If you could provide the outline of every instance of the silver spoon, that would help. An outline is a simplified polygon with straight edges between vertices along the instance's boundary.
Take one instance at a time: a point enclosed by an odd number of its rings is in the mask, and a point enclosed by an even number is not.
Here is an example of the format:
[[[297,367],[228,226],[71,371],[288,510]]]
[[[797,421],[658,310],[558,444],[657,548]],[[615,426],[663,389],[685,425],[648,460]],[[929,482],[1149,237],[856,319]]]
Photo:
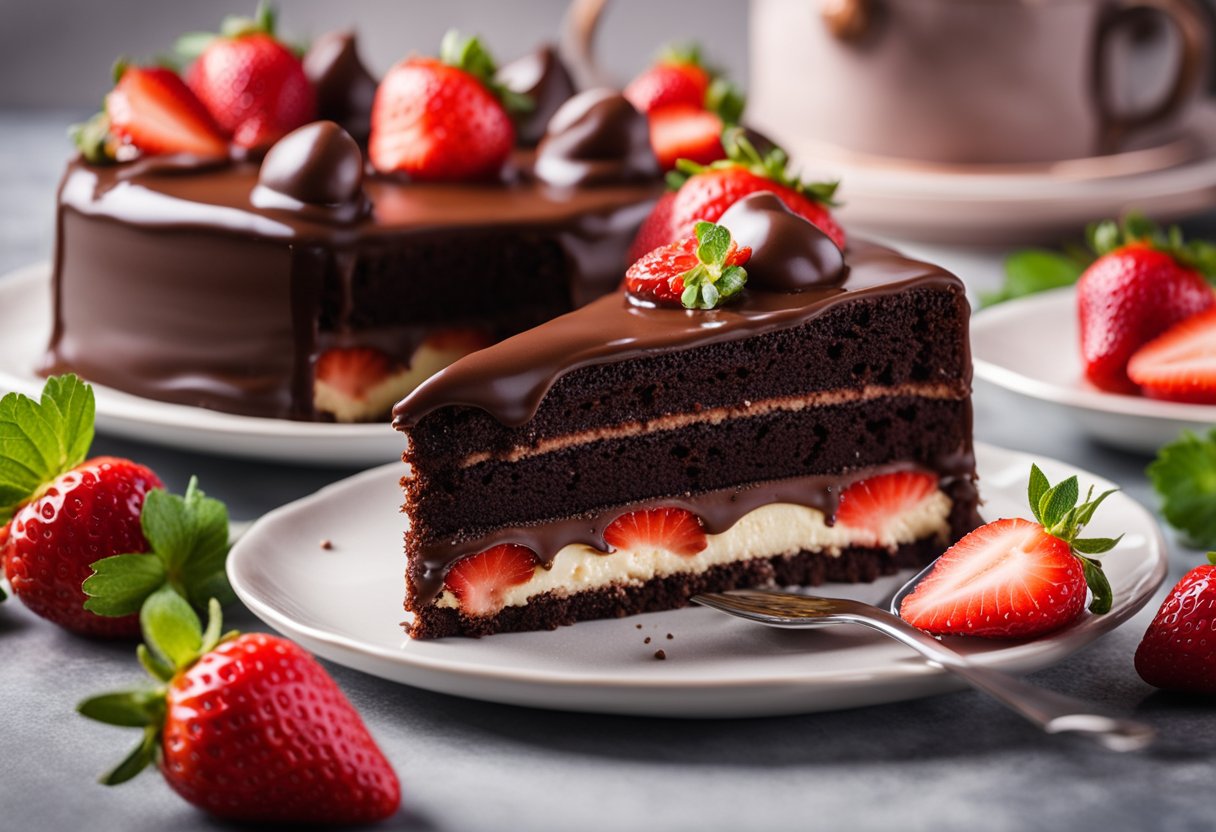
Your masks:
[[[810,596],[770,590],[739,590],[726,593],[710,593],[694,596],[691,601],[742,618],[778,628],[812,628],[841,624],[857,624],[874,629],[914,649],[930,662],[952,672],[999,701],[1048,733],[1074,733],[1088,737],[1111,750],[1123,752],[1142,749],[1152,742],[1156,732],[1148,725],[1099,713],[1092,704],[1034,686],[1003,672],[975,665],[933,637],[910,625],[897,615],[875,606],[858,601]],[[910,588],[905,587],[892,602],[895,607]],[[913,586],[921,574],[908,584]]]

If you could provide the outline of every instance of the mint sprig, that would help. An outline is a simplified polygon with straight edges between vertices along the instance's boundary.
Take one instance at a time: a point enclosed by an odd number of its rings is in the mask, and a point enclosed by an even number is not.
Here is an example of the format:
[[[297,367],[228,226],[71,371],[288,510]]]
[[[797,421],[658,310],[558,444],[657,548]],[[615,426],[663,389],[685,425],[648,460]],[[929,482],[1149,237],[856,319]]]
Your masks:
[[[698,265],[681,275],[684,287],[681,297],[682,306],[691,309],[713,309],[739,293],[745,285],[747,278],[746,271],[740,266],[725,263],[733,249],[730,231],[723,226],[703,221],[697,223],[694,229],[698,243],[696,254]]]
[[[1047,533],[1067,543],[1073,555],[1080,560],[1092,598],[1089,609],[1093,614],[1104,614],[1111,609],[1113,598],[1112,589],[1101,565],[1095,558],[1113,549],[1122,538],[1082,538],[1078,535],[1090,521],[1099,506],[1115,489],[1108,490],[1095,497],[1093,486],[1089,488],[1084,500],[1079,502],[1080,496],[1078,478],[1074,475],[1053,486],[1038,466],[1032,464],[1028,487],[1028,501],[1035,519],[1043,526]]]
[[[1199,548],[1216,548],[1216,428],[1200,436],[1187,430],[1175,441],[1164,446],[1159,450],[1156,459],[1147,467],[1146,472],[1154,488],[1160,496],[1162,513],[1169,525],[1181,531],[1189,543]]]
[[[221,643],[235,637],[237,632],[222,633],[222,614],[219,601],[211,598],[207,604],[208,622],[205,630],[193,608],[174,589],[164,587],[151,595],[141,609],[140,622],[146,644],[140,644],[137,653],[141,664],[154,680],[154,685],[98,695],[80,702],[76,710],[83,716],[106,724],[143,729],[142,737],[125,759],[100,778],[104,785],[117,785],[127,781],[155,762],[165,720],[167,685],[171,680]]]
[[[757,176],[765,178],[829,207],[838,205],[834,198],[840,182],[812,182],[802,180],[799,175],[790,169],[788,156],[782,148],[775,146],[765,154],[761,154],[747,136],[745,129],[736,125],[729,125],[723,130],[721,142],[727,157],[705,166],[684,158],[676,161],[676,169],[668,173],[666,180],[670,189],[677,190],[691,177],[704,172],[742,167]]]
[[[44,485],[84,461],[94,434],[95,403],[92,388],[73,374],[48,378],[38,402],[22,394],[12,392],[0,399],[0,523],[7,523],[20,506],[37,495]]]
[[[229,520],[226,507],[218,500],[207,497],[198,486],[197,478],[191,478],[184,496],[173,495],[162,489],[152,490],[146,495],[141,512],[141,525],[152,552],[121,554],[101,559],[90,565],[94,573],[82,583],[86,610],[102,616],[124,616],[139,612],[146,602],[167,588],[200,610],[213,598],[229,604],[235,597],[227,581],[225,563],[229,548]]]
[[[442,63],[462,70],[472,75],[501,102],[509,114],[520,114],[532,111],[536,105],[532,97],[510,89],[496,80],[497,63],[477,36],[465,36],[453,29],[446,32],[441,43],[439,59]]]

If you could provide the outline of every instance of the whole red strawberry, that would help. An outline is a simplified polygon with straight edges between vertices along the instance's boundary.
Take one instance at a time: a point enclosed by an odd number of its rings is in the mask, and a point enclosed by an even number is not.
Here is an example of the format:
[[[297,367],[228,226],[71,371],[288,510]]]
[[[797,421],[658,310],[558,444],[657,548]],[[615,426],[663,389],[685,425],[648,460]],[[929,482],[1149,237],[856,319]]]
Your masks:
[[[1176,231],[1167,235],[1140,217],[1129,217],[1123,227],[1108,221],[1091,228],[1090,238],[1098,257],[1079,278],[1077,290],[1081,348],[1086,377],[1095,385],[1111,392],[1136,393],[1138,388],[1127,376],[1129,358],[1142,346],[1181,321],[1216,305],[1216,298],[1197,265],[1211,259],[1208,246],[1184,245]]]
[[[380,84],[372,108],[369,158],[378,171],[404,173],[417,180],[463,180],[490,177],[499,173],[515,144],[515,129],[506,105],[520,106],[520,97],[493,82],[496,64],[477,38],[464,38],[450,31],[443,41],[440,59],[411,57],[393,67]]]
[[[1052,487],[1038,466],[1032,466],[1027,495],[1035,521],[1002,518],[972,531],[945,552],[901,604],[899,614],[910,623],[933,634],[1025,639],[1050,632],[1073,622],[1084,611],[1087,589],[1092,592],[1091,613],[1106,614],[1112,605],[1111,588],[1099,563],[1093,558],[1114,548],[1120,538],[1082,538],[1078,536],[1110,491],[1093,498],[1092,487],[1082,503],[1075,475]]]
[[[648,114],[659,109],[672,106],[690,106],[703,109],[713,76],[702,64],[699,47],[669,45],[661,52],[657,61],[630,82],[623,91],[624,96],[641,112]]]
[[[245,148],[266,148],[292,130],[315,118],[315,92],[304,71],[301,58],[275,37],[275,14],[270,6],[262,3],[253,19],[236,17],[225,19],[219,36],[186,35],[179,43],[179,51],[199,54],[187,72],[187,82],[220,126],[231,136],[234,143]]]
[[[1135,654],[1135,668],[1145,682],[1158,688],[1189,693],[1216,694],[1216,553],[1208,553],[1210,563],[1193,568],[1173,588],[1150,624]]]
[[[105,127],[114,138],[146,155],[186,153],[204,157],[223,157],[229,152],[227,142],[209,112],[176,73],[163,67],[137,67],[120,62],[115,69],[117,83],[105,99]],[[107,154],[111,159],[118,153],[112,147]]]
[[[727,158],[706,166],[680,161],[677,168],[688,176],[673,194],[662,199],[643,223],[630,249],[629,256],[634,261],[655,247],[688,237],[697,221],[716,222],[727,209],[744,196],[761,191],[773,192],[792,210],[818,227],[843,249],[846,240],[844,232],[828,210],[837,185],[821,183],[805,183],[789,174],[786,153],[777,147],[762,156],[739,128],[731,128],[722,135]]]
[[[77,710],[87,717],[119,726],[142,727],[145,735],[133,753],[102,780],[109,786],[127,781],[155,760],[168,784],[187,801],[217,817],[233,821],[308,824],[351,824],[377,821],[394,814],[400,802],[400,788],[396,775],[352,706],[325,670],[307,653],[290,641],[266,634],[221,635],[219,603],[212,600],[206,633],[190,606],[168,588],[148,598],[141,615],[148,646],[140,651],[144,665],[160,683],[156,688],[106,694],[83,701]]]
[[[743,266],[751,256],[751,248],[737,246],[726,227],[699,221],[694,228],[694,233],[683,239],[651,251],[628,268],[624,281],[625,290],[632,297],[644,303],[699,309],[713,309],[738,294],[746,283],[747,275]]]
[[[117,618],[99,616],[85,609],[87,598],[80,585],[92,574],[91,564],[108,556],[149,551],[141,525],[141,509],[146,493],[163,485],[150,469],[126,460],[106,456],[84,461],[93,436],[94,401],[91,388],[72,375],[48,379],[39,403],[14,392],[0,400],[0,419],[7,431],[0,468],[0,519],[8,522],[0,533],[0,557],[13,592],[31,611],[72,631],[99,637],[137,634],[139,624],[133,615]]]

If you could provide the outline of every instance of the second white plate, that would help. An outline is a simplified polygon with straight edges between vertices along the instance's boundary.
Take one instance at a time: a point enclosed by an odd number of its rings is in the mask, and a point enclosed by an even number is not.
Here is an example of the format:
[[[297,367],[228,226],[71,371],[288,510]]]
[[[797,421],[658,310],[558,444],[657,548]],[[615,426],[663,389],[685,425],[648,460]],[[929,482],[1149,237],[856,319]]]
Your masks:
[[[1080,352],[1075,289],[1065,288],[1003,303],[972,316],[971,339],[975,374],[978,378],[1018,393],[1069,410],[1078,426],[1109,445],[1153,455],[1161,446],[1176,439],[1182,430],[1205,431],[1216,424],[1216,406],[1163,401],[1102,391],[1086,382]]]
[[[412,686],[489,701],[563,710],[673,717],[730,717],[774,715],[846,708],[913,698],[960,687],[958,680],[905,647],[860,628],[841,627],[818,631],[773,630],[697,607],[618,619],[585,622],[553,631],[499,635],[481,639],[409,640],[401,630],[404,563],[399,481],[402,464],[367,471],[266,515],[236,543],[227,570],[238,595],[257,616],[314,652],[341,664]],[[1094,536],[1126,535],[1104,561],[1114,592],[1114,608],[1104,616],[1089,615],[1045,638],[1023,642],[955,640],[951,644],[980,664],[1021,673],[1051,665],[1119,625],[1143,606],[1166,576],[1166,552],[1156,520],[1141,506],[1120,492],[1109,498],[1091,526]],[[1025,516],[1025,486],[1032,457],[984,445],[977,446],[978,464],[988,516]],[[826,585],[815,592],[882,603],[912,572],[867,585]],[[1037,460],[1053,481],[1078,473],[1084,486],[1112,487],[1109,483],[1059,462]],[[667,660],[655,660],[660,648]]]
[[[340,424],[257,418],[150,400],[94,384],[97,406],[97,429],[113,435],[196,451],[288,463],[367,467],[399,459],[406,442],[389,424]],[[37,397],[44,381],[34,372],[49,341],[52,322],[49,264],[36,264],[0,277],[0,392],[16,391]]]

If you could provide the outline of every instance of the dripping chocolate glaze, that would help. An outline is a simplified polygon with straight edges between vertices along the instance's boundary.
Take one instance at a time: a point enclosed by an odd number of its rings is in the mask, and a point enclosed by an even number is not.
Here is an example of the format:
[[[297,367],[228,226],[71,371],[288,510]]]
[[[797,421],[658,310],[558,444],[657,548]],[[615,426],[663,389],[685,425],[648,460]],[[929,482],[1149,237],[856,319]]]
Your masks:
[[[631,304],[621,292],[608,295],[580,309],[462,359],[429,379],[393,408],[394,427],[405,430],[440,407],[468,406],[482,409],[507,426],[522,426],[534,416],[545,394],[559,377],[580,367],[627,360],[660,351],[681,350],[798,326],[839,304],[866,294],[894,294],[922,285],[963,291],[961,280],[938,267],[905,258],[892,250],[869,243],[855,243],[849,253],[850,270],[846,281],[839,286],[816,287],[799,292],[779,292],[745,289],[741,301],[708,311],[663,307],[649,308]]]
[[[534,51],[502,66],[496,74],[496,81],[512,91],[529,97],[533,103],[533,108],[516,119],[517,143],[526,147],[535,146],[540,140],[551,117],[564,102],[575,94],[576,89],[568,71],[560,59],[554,46],[550,44],[545,44]]]
[[[424,570],[416,576],[412,590],[417,605],[429,604],[442,592],[444,581],[452,565],[462,557],[502,544],[518,544],[531,549],[538,557],[540,564],[547,568],[562,548],[574,544],[582,544],[606,554],[613,550],[604,540],[604,530],[622,514],[664,507],[682,508],[698,516],[707,534],[723,534],[752,511],[772,504],[791,504],[819,510],[829,524],[833,523],[841,494],[853,483],[868,478],[898,471],[925,471],[913,463],[893,463],[886,465],[860,468],[836,475],[816,475],[764,482],[690,495],[656,498],[535,525],[505,528],[473,539],[438,541],[418,549],[417,556]],[[939,478],[940,487],[960,503],[974,498],[974,457],[969,446],[941,460],[935,460],[934,471],[926,471]]]
[[[355,34],[350,31],[335,31],[324,34],[313,42],[303,60],[303,67],[316,92],[318,117],[339,123],[360,144],[366,146],[370,131],[370,115],[377,84],[375,79],[364,66],[358,54]]]

